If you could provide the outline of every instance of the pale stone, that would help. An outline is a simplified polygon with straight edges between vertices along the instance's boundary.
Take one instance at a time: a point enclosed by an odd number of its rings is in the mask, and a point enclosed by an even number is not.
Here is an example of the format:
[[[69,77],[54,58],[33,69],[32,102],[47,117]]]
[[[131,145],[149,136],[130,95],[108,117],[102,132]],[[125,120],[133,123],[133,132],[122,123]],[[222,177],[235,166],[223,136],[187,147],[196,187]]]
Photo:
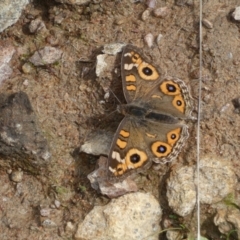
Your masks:
[[[236,21],[240,21],[240,6],[236,7],[234,13],[233,11],[232,16]]]
[[[234,206],[229,207],[231,208],[219,209],[218,209],[217,213],[214,218],[214,223],[218,228],[221,233],[226,234],[228,234],[234,228],[237,233],[239,237],[240,235],[240,213],[238,208],[234,208]]]
[[[106,54],[99,54],[97,57],[96,71],[96,75],[99,77],[103,71],[107,68],[108,65],[107,64],[106,59],[108,55]]]
[[[144,40],[148,47],[151,48],[153,46],[154,38],[153,34],[149,33],[144,37]]]
[[[54,63],[60,59],[62,55],[62,50],[61,50],[57,48],[47,46],[43,48],[42,49],[35,52],[32,57],[28,58],[30,59],[28,60],[36,66],[41,66],[50,64]]]
[[[123,47],[127,45],[126,44],[120,43],[111,43],[113,44],[108,44],[104,45],[103,53],[111,55],[115,55],[120,52],[121,52]]]
[[[10,77],[12,73],[13,72],[11,67],[9,65],[10,60],[11,60],[13,55],[16,51],[14,47],[9,43],[5,41],[1,43],[0,50],[0,84],[6,79]]]
[[[173,209],[173,211],[181,216],[186,216],[192,212],[196,204],[196,197],[197,195],[196,190],[198,185],[200,196],[200,202],[204,204],[212,204],[220,201],[230,193],[234,192],[235,187],[237,182],[237,179],[232,166],[229,161],[218,157],[219,156],[205,156],[200,160],[199,171],[199,183],[197,183],[197,177],[196,166],[185,166],[181,168],[174,171],[168,180],[167,185],[167,197],[169,202],[169,206]]]
[[[133,240],[141,240],[145,239],[152,240],[157,240],[160,230],[159,221],[161,220],[162,212],[158,202],[153,196],[147,193],[142,193],[138,192],[134,193],[128,194],[113,200],[108,204],[104,206],[95,206],[91,212],[85,217],[84,221],[79,224],[78,229],[75,235],[76,240],[113,240],[120,240],[124,239]]]
[[[4,31],[3,30],[17,22],[20,17],[22,13],[22,11],[29,2],[29,0],[1,0],[0,3],[0,15],[1,19],[0,24],[0,32]]]

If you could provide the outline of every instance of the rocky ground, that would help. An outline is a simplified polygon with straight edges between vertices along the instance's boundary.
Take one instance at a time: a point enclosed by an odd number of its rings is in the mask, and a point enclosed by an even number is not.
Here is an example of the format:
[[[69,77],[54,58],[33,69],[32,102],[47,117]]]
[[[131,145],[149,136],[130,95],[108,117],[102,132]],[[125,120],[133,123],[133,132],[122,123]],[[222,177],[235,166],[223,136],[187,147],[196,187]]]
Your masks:
[[[179,157],[174,161],[157,170],[150,169],[134,177],[138,192],[128,194],[113,200],[93,189],[87,176],[95,169],[98,156],[79,151],[91,132],[99,134],[110,132],[102,152],[107,152],[110,139],[122,117],[110,114],[116,110],[117,101],[112,92],[124,103],[124,98],[121,90],[120,61],[120,53],[110,58],[105,76],[96,75],[97,58],[102,52],[104,45],[112,43],[129,43],[141,48],[150,59],[160,68],[162,73],[182,79],[190,88],[194,106],[193,115],[197,116],[199,81],[199,1],[182,0],[133,1],[129,0],[79,1],[33,1],[29,4],[25,1],[6,1],[1,2],[0,41],[0,159],[0,225],[1,239],[112,239],[194,239],[197,229],[196,204],[196,161],[197,157],[196,138],[197,121],[188,121],[190,136]],[[203,11],[202,78],[200,164],[201,235],[207,239],[239,239],[240,233],[239,191],[240,155],[240,22],[235,8],[240,5],[238,0],[212,0],[203,2]],[[128,217],[132,220],[131,225],[121,220]],[[145,225],[147,231],[141,232]],[[15,10],[17,15],[10,16]]]

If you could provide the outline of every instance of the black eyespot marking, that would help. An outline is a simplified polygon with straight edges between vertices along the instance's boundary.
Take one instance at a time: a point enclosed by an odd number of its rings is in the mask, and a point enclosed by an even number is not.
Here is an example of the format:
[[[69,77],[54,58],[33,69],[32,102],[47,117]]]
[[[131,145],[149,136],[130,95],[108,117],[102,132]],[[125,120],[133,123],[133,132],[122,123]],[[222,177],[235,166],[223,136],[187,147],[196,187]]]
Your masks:
[[[142,70],[143,73],[148,76],[151,76],[153,73],[152,69],[151,69],[148,67],[144,67]]]
[[[175,86],[171,84],[167,84],[166,87],[167,85],[167,90],[170,92],[176,92],[176,90],[177,90]]]
[[[134,55],[133,54],[133,59],[136,60],[138,59],[138,56]]]
[[[172,133],[174,134],[171,134],[171,139],[176,139],[176,134]]]
[[[167,150],[167,148],[165,146],[161,145],[160,144],[157,148],[157,152],[161,153],[165,153]]]
[[[182,105],[182,101],[178,100],[176,101],[178,102],[176,102],[178,106],[181,106]]]
[[[138,163],[140,160],[140,155],[135,153],[136,154],[131,155],[130,157],[130,161],[134,164]]]
[[[117,170],[119,172],[121,172],[123,170],[120,166]]]

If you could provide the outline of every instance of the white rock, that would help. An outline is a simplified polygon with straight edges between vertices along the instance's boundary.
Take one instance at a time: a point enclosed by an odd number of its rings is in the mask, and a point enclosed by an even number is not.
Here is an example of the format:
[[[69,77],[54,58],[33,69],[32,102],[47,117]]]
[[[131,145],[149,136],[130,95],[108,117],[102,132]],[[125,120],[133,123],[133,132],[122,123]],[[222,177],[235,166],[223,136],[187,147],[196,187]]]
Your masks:
[[[24,63],[22,67],[22,71],[27,74],[28,74],[29,72],[30,74],[33,69],[33,67],[31,63],[27,62],[25,63]]]
[[[158,202],[151,194],[137,192],[135,193],[128,194],[113,200],[108,204],[104,206],[95,206],[91,212],[85,217],[84,221],[79,224],[78,229],[75,235],[75,239],[80,240],[80,239],[91,240],[120,240],[124,239],[129,240],[144,240],[142,239],[154,240],[158,240],[158,232],[160,231],[159,222],[162,216],[162,212]]]
[[[156,4],[156,0],[146,0],[146,3],[149,8],[155,8]]]
[[[51,211],[51,209],[49,208],[43,208],[41,209],[40,210],[40,215],[44,217],[46,217],[50,215]]]
[[[12,73],[13,72],[11,67],[7,64],[3,63],[4,64],[0,64],[0,83],[1,85],[2,81],[10,77]]]
[[[161,34],[159,34],[156,39],[157,44],[159,44],[160,43],[162,38],[163,38],[163,35]]]
[[[233,169],[229,161],[213,156],[206,156],[200,160],[200,177],[199,185],[200,195],[200,202],[206,204],[210,204],[215,203],[220,201],[230,193],[234,192],[235,186],[237,182],[237,179]],[[185,216],[192,212],[195,206],[196,202],[196,171],[195,167],[190,167],[186,166],[174,171],[170,177],[167,183],[167,196],[169,203],[169,205],[173,210],[175,212],[181,216]]]
[[[106,61],[104,60],[106,59],[108,55],[106,54],[99,54],[97,57],[96,71],[96,75],[99,77],[101,74],[107,67],[108,66]]]
[[[143,21],[145,21],[149,18],[150,14],[150,9],[146,9],[142,14],[142,15],[141,17]]]
[[[51,64],[57,61],[61,58],[62,54],[62,50],[60,50],[60,49],[48,46],[47,46],[43,48],[42,49],[35,52],[32,57],[28,58],[30,59],[28,60],[36,66],[41,66],[49,64]]]
[[[120,52],[121,52],[123,47],[127,45],[123,43],[111,43],[113,44],[108,44],[104,45],[103,53],[111,55],[115,55]]]
[[[54,203],[55,207],[58,208],[61,206],[61,202],[57,200],[55,200]]]
[[[159,7],[161,8],[154,9],[153,13],[155,17],[164,18],[168,15],[169,15],[170,11],[168,7]]]
[[[11,179],[13,182],[17,182],[18,183],[22,181],[23,177],[23,171],[19,170],[15,171],[14,170],[11,174]]]
[[[194,169],[191,167],[183,167],[179,169],[173,172],[173,173],[170,177],[167,183],[167,196],[169,205],[174,211],[175,212],[181,216],[185,216],[192,212],[195,206],[196,202],[196,194],[194,182],[193,183]]]
[[[29,0],[1,0],[0,3],[0,20],[1,18],[0,25],[0,32],[4,31],[3,30],[17,22],[19,18],[22,14],[22,12],[25,7],[29,2]]]
[[[206,204],[210,204],[215,203],[220,201],[224,198],[230,193],[234,192],[235,187],[237,182],[237,178],[234,172],[234,170],[229,160],[220,158],[217,156],[210,156],[210,155],[203,158],[200,162],[200,197],[201,203]]]
[[[144,37],[144,40],[148,47],[151,48],[153,45],[154,39],[153,34],[149,33]]]
[[[108,158],[102,156],[98,159],[97,166],[98,164],[98,169],[97,169],[89,174],[88,174],[87,178],[90,180],[92,188],[101,192],[101,194],[106,195],[110,198],[115,198],[130,192],[135,192],[139,189],[138,188],[135,182],[129,178],[127,178],[121,181],[113,182],[112,180],[108,179],[107,171],[108,167]]]
[[[30,24],[29,25],[29,31],[32,33],[41,32],[39,31],[46,30],[46,28],[45,24],[42,19],[38,18],[33,20],[32,20]]]
[[[93,132],[88,135],[83,144],[80,148],[80,152],[85,152],[85,153],[99,156],[100,155],[107,155],[109,154],[109,150],[111,146],[112,141],[114,134],[113,132],[108,132],[103,130],[99,130]]]
[[[240,21],[240,6],[236,7],[233,13],[232,12],[232,16],[236,21]]]
[[[2,81],[8,78],[9,78],[13,71],[9,65],[9,63],[12,58],[12,57],[16,50],[15,49],[13,46],[6,42],[2,42],[1,46],[0,47],[0,83],[1,85]]]
[[[202,21],[203,24],[206,28],[211,29],[213,28],[213,24],[207,19],[205,17]]]
[[[29,83],[28,79],[25,79],[23,82],[23,84],[26,88],[29,84]]]
[[[68,232],[72,232],[74,230],[74,226],[72,222],[70,221],[66,223],[65,231]]]
[[[224,234],[228,234],[232,229],[235,229],[239,237],[240,235],[240,214],[239,209],[235,208],[232,205],[229,209],[225,208],[226,209],[218,209],[217,213],[214,218],[214,223],[217,227],[218,226],[219,231]]]

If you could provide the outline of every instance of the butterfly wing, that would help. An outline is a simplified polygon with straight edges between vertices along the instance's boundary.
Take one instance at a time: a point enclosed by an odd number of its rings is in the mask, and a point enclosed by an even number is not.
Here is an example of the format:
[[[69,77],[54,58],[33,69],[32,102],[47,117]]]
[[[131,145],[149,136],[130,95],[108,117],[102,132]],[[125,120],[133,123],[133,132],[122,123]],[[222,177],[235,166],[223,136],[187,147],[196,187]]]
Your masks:
[[[122,58],[122,63],[121,70],[123,89],[126,101],[129,103],[137,99],[141,99],[144,95],[146,93],[156,85],[160,78],[160,72],[154,66],[144,59],[143,54],[139,55],[140,50],[134,46],[128,45],[123,49]]]
[[[154,65],[149,62],[143,54],[139,54],[140,50],[135,47],[129,45],[124,48],[122,56],[122,76],[123,88],[126,100],[129,103],[133,102],[139,105],[139,102],[143,103],[145,107],[149,108],[157,112],[165,113],[167,115],[174,117],[183,119],[191,117],[191,112],[192,108],[191,99],[188,89],[185,83],[181,80],[176,78],[168,77],[161,77],[160,72]]]
[[[109,175],[111,179],[120,179],[129,175],[133,172],[139,172],[149,167],[153,161],[159,163],[164,163],[173,160],[178,154],[188,136],[187,126],[176,123],[172,124],[145,120],[130,116],[126,116],[122,121],[114,137],[110,151],[108,165]]]

